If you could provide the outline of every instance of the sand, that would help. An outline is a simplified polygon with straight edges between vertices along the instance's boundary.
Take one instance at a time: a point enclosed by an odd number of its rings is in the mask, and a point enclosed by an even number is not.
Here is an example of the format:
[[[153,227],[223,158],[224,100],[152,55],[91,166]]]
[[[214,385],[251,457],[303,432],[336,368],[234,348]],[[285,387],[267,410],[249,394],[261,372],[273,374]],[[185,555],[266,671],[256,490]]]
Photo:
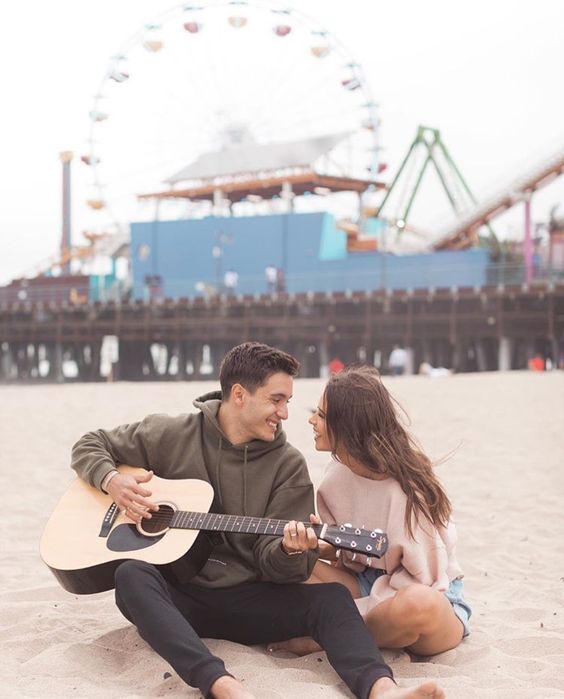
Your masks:
[[[460,538],[459,557],[466,573],[466,595],[473,606],[472,635],[455,650],[416,663],[403,652],[385,652],[401,686],[410,686],[425,678],[438,678],[450,699],[541,699],[564,696],[564,372],[537,374],[517,372],[454,376],[449,378],[401,377],[386,383],[410,414],[413,431],[433,459],[451,455],[438,469],[454,503]],[[38,544],[45,522],[71,478],[69,455],[71,445],[85,430],[137,420],[150,412],[180,413],[191,409],[191,399],[210,388],[210,383],[120,384],[0,387],[0,482],[3,498],[0,615],[1,697],[90,697],[130,699],[141,697],[199,697],[199,692],[184,685],[167,664],[144,643],[114,605],[111,593],[77,597],[62,590],[38,556]],[[288,655],[269,656],[262,647],[249,648],[223,641],[210,641],[209,645],[259,699],[328,699],[351,696],[322,653],[300,658]],[[307,410],[316,404],[323,380],[299,380],[286,429],[291,441],[306,454],[314,482],[319,483],[328,456],[314,452]]]

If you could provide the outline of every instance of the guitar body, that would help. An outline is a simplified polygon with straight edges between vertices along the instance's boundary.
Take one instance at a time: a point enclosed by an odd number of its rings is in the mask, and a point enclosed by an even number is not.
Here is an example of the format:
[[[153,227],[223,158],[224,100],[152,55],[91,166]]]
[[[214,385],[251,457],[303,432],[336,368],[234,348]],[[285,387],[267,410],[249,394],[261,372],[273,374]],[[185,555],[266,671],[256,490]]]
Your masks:
[[[154,536],[143,536],[134,523],[117,509],[112,498],[77,478],[64,494],[47,523],[40,544],[40,555],[65,590],[78,594],[89,594],[113,589],[115,569],[125,560],[140,560],[159,566],[167,577],[176,577],[175,568],[182,571],[182,579],[186,580],[197,573],[206,561],[212,545],[206,532],[183,529],[169,529]],[[208,512],[214,497],[213,488],[209,483],[195,479],[168,480],[153,476],[147,486],[152,492],[151,500],[160,505],[166,505],[175,510]],[[143,469],[120,465],[119,472],[142,475],[147,472]]]

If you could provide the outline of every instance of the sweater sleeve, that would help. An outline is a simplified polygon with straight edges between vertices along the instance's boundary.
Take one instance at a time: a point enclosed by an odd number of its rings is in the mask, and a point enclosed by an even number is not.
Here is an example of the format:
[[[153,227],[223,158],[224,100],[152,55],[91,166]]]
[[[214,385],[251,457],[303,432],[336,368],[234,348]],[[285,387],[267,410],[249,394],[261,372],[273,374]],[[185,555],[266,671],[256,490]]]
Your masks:
[[[403,550],[401,564],[392,574],[390,580],[390,585],[395,591],[409,584],[420,583],[445,592],[450,582],[447,573],[449,563],[447,550],[438,530],[432,525],[426,521],[414,525],[414,537],[410,538],[406,535],[402,545]]]
[[[338,568],[347,568],[349,572],[356,573],[363,571],[367,567],[382,567],[377,558],[368,556],[363,554],[342,549],[338,551],[338,558],[336,564]],[[334,514],[329,504],[324,497],[321,489],[317,494],[317,501],[318,513],[323,523],[332,526],[343,523],[347,523],[351,518],[349,515],[345,520],[339,521],[339,517]]]
[[[308,523],[310,514],[314,512],[314,495],[313,486],[309,478],[305,461],[299,452],[294,451],[283,480],[282,484],[273,490],[265,517],[274,519],[303,521]],[[257,567],[263,580],[279,583],[302,582],[310,576],[319,554],[318,549],[308,551],[301,555],[287,555],[281,547],[281,537],[269,537],[261,536],[254,545],[254,554]]]
[[[413,584],[423,584],[444,592],[449,586],[447,551],[438,531],[429,525],[421,526],[416,525],[414,529],[414,539],[410,538],[406,532],[397,530],[391,534],[395,550],[392,555],[394,559],[394,563],[387,575],[380,576],[373,585],[369,596],[356,600],[359,611],[364,615],[371,609],[386,599],[390,598],[399,590]]]
[[[123,464],[149,469],[151,468],[151,460],[147,435],[147,418],[141,422],[124,425],[111,430],[102,429],[87,433],[77,441],[72,450],[71,466],[76,472],[78,476],[91,485],[99,489],[106,475],[118,465]]]
[[[367,565],[387,570],[387,574],[378,577],[369,596],[355,601],[363,614],[384,600],[391,597],[400,589],[412,584],[424,584],[442,591],[449,587],[449,554],[443,533],[423,519],[413,522],[413,537],[409,536],[405,526],[405,497],[400,488],[391,482],[381,483],[373,493],[373,507],[383,518],[370,520],[367,512],[355,510],[356,515],[366,519],[370,526],[377,526],[385,530],[389,539],[389,548],[383,559],[368,559],[364,556],[342,551],[337,565],[354,573],[361,572]],[[344,479],[340,469],[333,469],[318,490],[317,499],[319,513],[323,521],[333,525],[339,518],[351,518],[354,505],[349,499],[351,487],[357,485],[354,480]],[[348,482],[349,488],[344,487]]]

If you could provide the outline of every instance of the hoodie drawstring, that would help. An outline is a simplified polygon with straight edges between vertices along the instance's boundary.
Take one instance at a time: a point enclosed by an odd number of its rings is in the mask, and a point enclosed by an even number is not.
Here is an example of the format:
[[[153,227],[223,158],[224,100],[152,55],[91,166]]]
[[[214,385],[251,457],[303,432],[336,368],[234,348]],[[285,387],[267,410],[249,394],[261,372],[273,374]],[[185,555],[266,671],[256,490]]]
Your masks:
[[[221,489],[220,470],[222,451],[223,438],[220,436],[219,440],[216,464],[216,474],[217,492],[219,503],[223,506],[223,501]],[[243,515],[247,515],[247,474],[248,452],[248,445],[245,445],[244,450],[243,477]]]
[[[244,449],[244,453],[243,476],[243,515],[247,515],[247,471],[246,473],[247,465],[247,460],[248,446],[246,445]]]
[[[217,495],[218,495],[219,503],[223,503],[221,490],[220,473],[220,467],[222,451],[222,442],[223,440],[221,435],[219,438],[218,452],[216,464],[216,480],[218,492]]]

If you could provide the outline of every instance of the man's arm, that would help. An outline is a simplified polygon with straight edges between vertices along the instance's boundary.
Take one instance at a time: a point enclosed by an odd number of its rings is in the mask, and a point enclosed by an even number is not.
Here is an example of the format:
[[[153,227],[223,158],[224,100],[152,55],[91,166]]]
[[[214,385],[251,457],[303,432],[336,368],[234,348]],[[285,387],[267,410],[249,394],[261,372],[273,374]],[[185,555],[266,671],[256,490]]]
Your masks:
[[[121,426],[112,430],[97,430],[86,434],[73,446],[71,466],[81,478],[93,486],[110,494],[120,509],[124,510],[132,520],[137,521],[142,517],[150,518],[150,511],[159,509],[149,499],[152,492],[143,486],[152,476],[152,471],[145,475],[136,476],[117,473],[117,465],[126,464],[150,470],[151,463],[147,424],[146,421]]]
[[[286,462],[281,471],[281,483],[272,492],[267,510],[263,517],[268,518],[292,521],[291,527],[287,526],[283,540],[279,537],[259,537],[254,547],[255,560],[262,579],[274,582],[301,582],[310,576],[318,556],[318,542],[312,530],[305,532],[299,524],[296,538],[290,535],[296,531],[295,522],[310,522],[310,514],[314,512],[314,492],[303,456],[296,450],[292,448],[285,458]]]

